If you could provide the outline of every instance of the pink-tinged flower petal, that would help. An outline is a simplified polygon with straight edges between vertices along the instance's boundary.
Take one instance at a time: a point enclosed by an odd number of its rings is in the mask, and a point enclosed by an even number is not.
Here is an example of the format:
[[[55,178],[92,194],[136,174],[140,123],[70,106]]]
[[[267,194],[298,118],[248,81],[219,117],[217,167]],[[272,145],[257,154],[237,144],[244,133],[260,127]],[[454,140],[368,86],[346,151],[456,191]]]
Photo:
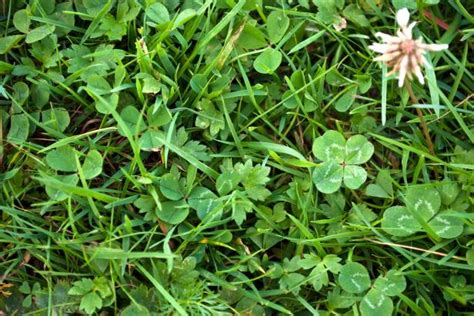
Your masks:
[[[412,33],[413,29],[417,23],[418,22],[412,22],[407,28],[403,30],[403,32],[408,39],[412,39],[413,38]]]
[[[417,64],[414,69],[415,70],[413,70],[418,79],[419,82],[423,85],[424,85],[424,77],[421,70],[420,66]]]
[[[390,43],[398,43],[402,40],[401,39],[395,36],[394,36],[380,32],[378,32],[374,35],[380,38],[385,42]]]
[[[377,58],[374,58],[374,61],[380,61],[385,62],[390,61],[399,56],[400,54],[400,52],[398,51],[394,51],[396,52],[388,53],[375,57]]]
[[[402,87],[404,83],[405,78],[407,74],[408,68],[408,63],[409,61],[408,56],[403,56],[403,57],[400,63],[399,77],[399,81],[398,83],[399,87]]]
[[[410,18],[410,14],[407,8],[404,8],[397,11],[396,18],[398,24],[401,28],[405,28],[409,25],[408,24]]]
[[[448,44],[422,44],[422,46],[425,50],[432,51],[439,51],[447,49],[449,47]]]
[[[402,29],[398,29],[397,31],[397,35],[401,42],[403,42],[409,40],[409,39]]]
[[[375,43],[371,45],[370,44],[369,49],[370,49],[376,52],[383,54],[389,51],[396,49],[392,45],[388,44],[385,44]]]

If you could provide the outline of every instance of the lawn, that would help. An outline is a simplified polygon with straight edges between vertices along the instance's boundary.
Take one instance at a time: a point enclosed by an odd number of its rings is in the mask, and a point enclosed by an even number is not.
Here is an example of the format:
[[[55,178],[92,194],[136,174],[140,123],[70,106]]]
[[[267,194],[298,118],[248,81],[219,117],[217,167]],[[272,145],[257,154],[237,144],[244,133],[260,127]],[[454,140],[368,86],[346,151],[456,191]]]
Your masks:
[[[0,2],[0,315],[322,315],[471,315],[474,308],[474,17],[474,1],[448,0],[162,0],[13,0]]]

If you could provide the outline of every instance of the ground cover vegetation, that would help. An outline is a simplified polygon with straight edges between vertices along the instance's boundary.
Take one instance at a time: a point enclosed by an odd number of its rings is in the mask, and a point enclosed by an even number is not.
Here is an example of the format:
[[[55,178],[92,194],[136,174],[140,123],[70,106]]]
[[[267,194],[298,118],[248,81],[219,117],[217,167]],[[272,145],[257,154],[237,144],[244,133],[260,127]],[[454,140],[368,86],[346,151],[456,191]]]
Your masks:
[[[0,1],[0,315],[400,315],[470,315],[474,307],[474,246],[473,237],[474,148],[473,66],[474,2],[455,0],[276,0],[93,0]],[[401,37],[409,33],[425,43],[448,44],[429,47],[423,71],[413,60],[391,54],[394,39],[378,32]],[[408,54],[423,44],[403,45]],[[408,25],[408,13],[417,25]]]

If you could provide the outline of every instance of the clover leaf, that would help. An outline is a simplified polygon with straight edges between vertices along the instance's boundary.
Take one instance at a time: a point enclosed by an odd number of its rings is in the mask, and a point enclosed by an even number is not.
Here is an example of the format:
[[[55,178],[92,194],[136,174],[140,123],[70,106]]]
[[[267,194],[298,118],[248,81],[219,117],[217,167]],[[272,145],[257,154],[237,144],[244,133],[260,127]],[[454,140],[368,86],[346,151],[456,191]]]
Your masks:
[[[440,211],[441,203],[441,197],[439,191],[434,188],[417,186],[412,186],[407,189],[406,198],[406,206],[394,206],[385,210],[382,223],[382,229],[393,236],[404,237],[409,236],[417,232],[422,230],[423,220],[440,238],[455,238],[462,234],[464,227],[464,223],[461,218],[451,211]],[[417,218],[412,214],[418,214],[420,218]]]
[[[371,283],[370,277],[368,272],[366,268],[362,264],[355,262],[349,262],[342,266],[338,279],[340,285],[346,292],[354,294],[358,294],[363,292],[369,288]]]
[[[341,186],[343,182],[348,189],[358,189],[365,181],[367,177],[367,172],[361,166],[356,166],[366,162],[370,159],[374,151],[373,145],[362,135],[356,135],[351,137],[346,141],[343,135],[336,131],[329,130],[315,140],[313,144],[312,151],[316,158],[322,161],[321,165],[314,170],[313,177],[313,181],[320,192],[328,194],[336,192]]]

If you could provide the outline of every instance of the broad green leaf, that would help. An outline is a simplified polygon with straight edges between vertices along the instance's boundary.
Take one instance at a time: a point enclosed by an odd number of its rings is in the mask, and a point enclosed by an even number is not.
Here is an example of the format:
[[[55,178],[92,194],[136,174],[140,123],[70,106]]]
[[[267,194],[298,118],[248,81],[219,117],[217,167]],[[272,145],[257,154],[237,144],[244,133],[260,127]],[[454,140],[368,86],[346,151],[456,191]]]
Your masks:
[[[412,186],[407,189],[406,196],[406,204],[412,211],[416,212],[426,221],[432,218],[439,211],[441,204],[441,198],[439,192],[435,188],[422,186]]]
[[[289,274],[285,274],[279,279],[280,288],[289,290],[293,292],[293,293],[297,293],[305,278],[305,276],[298,273],[287,273]]]
[[[158,104],[156,103],[148,109],[147,114],[147,121],[150,127],[159,127],[168,124],[171,120],[172,118],[170,110],[163,104],[162,103]]]
[[[206,75],[198,73],[199,74],[194,74],[190,81],[190,85],[193,91],[199,94],[205,92],[207,92],[203,90],[207,88],[206,87],[208,83],[208,79]]]
[[[23,9],[19,10],[14,14],[13,19],[13,23],[16,29],[23,33],[28,33],[31,22],[30,15],[28,11],[29,10]]]
[[[105,298],[112,295],[112,291],[110,287],[110,285],[108,279],[102,276],[103,277],[96,277],[93,282],[94,282],[94,290],[99,292],[101,297],[104,298]]]
[[[417,9],[417,5],[416,1],[410,0],[391,0],[393,7],[397,10],[404,8],[411,9]]]
[[[62,201],[66,199],[69,195],[69,193],[67,193],[55,187],[53,187],[46,185],[45,190],[49,197],[53,200],[58,201]],[[68,185],[75,185],[79,182],[79,178],[77,174],[72,174],[70,175],[62,176],[60,175],[54,176],[54,178]]]
[[[126,307],[120,314],[122,316],[139,316],[137,315],[144,316],[149,316],[150,314],[149,310],[144,306],[143,305],[131,303],[131,304]]]
[[[326,255],[323,259],[323,263],[329,271],[330,271],[335,274],[338,274],[340,271],[342,267],[343,266],[339,263],[341,260],[342,259],[337,256],[332,254],[328,254],[330,255]]]
[[[180,12],[179,13],[174,20],[174,21],[172,29],[178,28],[179,27],[183,25],[193,18],[195,15],[196,17],[196,11],[193,9],[185,9]]]
[[[44,80],[39,80],[38,83],[33,84],[31,90],[31,99],[33,104],[39,109],[43,108],[43,106],[47,104],[49,100],[50,96],[50,90],[46,81]]]
[[[362,10],[355,4],[351,4],[347,6],[346,6],[343,11],[343,16],[347,18],[350,21],[362,27],[366,27],[370,26],[370,22],[369,21],[365,16]]]
[[[26,281],[25,280],[19,288],[18,288],[21,293],[25,294],[29,294],[31,293],[31,289],[29,283]]]
[[[272,74],[280,65],[282,60],[282,56],[281,52],[272,48],[268,48],[262,52],[254,61],[253,65],[256,71],[262,74]]]
[[[102,308],[102,300],[100,296],[96,293],[94,292],[90,292],[81,298],[80,309],[84,310],[86,313],[90,315],[94,313],[94,311],[99,309]]]
[[[13,86],[14,91],[13,96],[16,101],[17,105],[22,105],[27,101],[30,92],[29,87],[25,82],[19,81],[20,82],[16,82]],[[16,107],[13,109],[16,110]]]
[[[162,194],[167,198],[171,200],[176,201],[182,199],[184,196],[184,192],[182,187],[179,181],[176,177],[175,175],[170,173],[165,175],[161,177],[159,187]]]
[[[75,158],[76,154],[73,147],[67,145],[51,150],[46,156],[46,163],[53,169],[59,171],[69,172],[73,172],[77,171],[76,159]]]
[[[251,20],[245,24],[244,28],[237,41],[237,46],[244,49],[249,50],[259,49],[268,45],[267,41],[265,39],[265,35],[255,26],[251,24],[256,20]]]
[[[473,264],[474,266],[474,248],[473,248],[466,250],[466,260],[468,264],[472,266]]]
[[[24,114],[15,114],[11,116],[10,128],[7,135],[7,140],[8,142],[20,145],[24,143],[27,140],[29,132],[29,121],[28,117]]]
[[[367,139],[367,138],[361,135],[354,135],[347,140],[346,145],[345,152],[345,156],[344,160],[346,164],[362,164],[368,161],[372,156],[374,152],[374,147]]]
[[[345,93],[341,95],[337,101],[335,103],[335,107],[337,111],[342,112],[346,112],[351,107],[354,102],[356,93],[357,93],[357,86],[352,86],[354,87],[349,88]]]
[[[343,170],[342,166],[337,163],[333,161],[326,161],[319,166],[315,167],[312,178],[314,183],[319,191],[327,194],[336,192],[340,187],[342,182],[343,176]]]
[[[161,84],[158,80],[151,76],[147,76],[147,77],[143,79],[142,93],[149,94],[157,94],[160,90],[162,85]]]
[[[366,194],[370,196],[378,197],[383,198],[393,198],[393,193],[392,178],[389,170],[384,169],[379,172],[376,178],[376,184],[371,184],[367,187]]]
[[[438,187],[438,191],[440,192],[442,203],[445,205],[451,205],[456,199],[460,191],[458,183],[454,181],[450,181],[449,179],[446,179],[441,182],[440,181],[440,186]]]
[[[338,277],[339,284],[346,292],[354,294],[362,293],[370,287],[371,281],[367,269],[361,264],[354,262],[349,262],[342,266],[342,267]]]
[[[0,37],[0,54],[5,54],[17,45],[24,37],[24,35],[10,35],[12,36],[8,36]]]
[[[285,34],[288,29],[290,22],[290,20],[283,11],[274,11],[269,14],[266,22],[267,32],[270,39],[270,42],[274,44],[278,43]]]
[[[377,184],[369,184],[367,187],[366,191],[366,195],[373,197],[384,198],[389,198],[391,197],[382,187]]]
[[[68,292],[69,295],[73,295],[82,296],[93,290],[94,286],[94,284],[92,280],[87,278],[83,278],[83,279],[74,282],[72,287],[71,288]]]
[[[376,289],[371,289],[363,298],[360,304],[360,311],[362,316],[387,315],[392,315],[393,311],[393,303],[391,299],[383,294],[380,290]]]
[[[107,4],[108,0],[82,0],[83,4],[87,11],[87,14],[91,15],[93,17],[97,16],[102,10],[105,5]]]
[[[299,260],[298,263],[300,267],[306,270],[312,268],[321,263],[322,259],[318,256],[313,254],[304,254],[303,259]]]
[[[178,201],[169,201],[162,203],[162,210],[157,213],[158,217],[162,220],[172,225],[176,225],[182,222],[186,219],[189,214],[189,207],[183,199]]]
[[[365,222],[369,222],[369,223],[375,220],[378,216],[365,204],[357,204],[352,207],[350,211],[349,215],[346,222],[361,225],[365,225]]]
[[[333,308],[343,309],[348,308],[352,306],[361,299],[355,296],[356,295],[351,295],[345,292],[343,292],[339,286],[335,286],[332,291],[328,292],[327,296],[329,305]]]
[[[55,26],[53,25],[47,24],[49,25],[43,25],[36,28],[28,32],[26,36],[26,43],[30,44],[41,40],[55,31]]]
[[[202,219],[210,212],[220,204],[217,200],[218,197],[211,191],[204,187],[195,187],[191,192],[189,196],[188,202],[190,207],[197,211],[197,214],[200,219]]]
[[[394,236],[402,237],[411,235],[422,228],[418,222],[405,207],[401,206],[395,206],[389,208],[385,210],[383,217],[382,226],[383,230],[390,234]]]
[[[221,174],[217,177],[216,184],[216,188],[220,195],[225,195],[234,190],[237,186],[240,180],[240,177],[238,173],[234,172],[225,172]]]
[[[90,150],[85,159],[84,163],[82,167],[83,172],[86,179],[91,179],[101,174],[102,170],[103,162],[103,158],[99,151],[95,150]]]
[[[100,96],[110,93],[112,88],[111,87],[108,81],[102,76],[95,74],[90,76],[87,79],[87,87],[91,90],[96,94]]]
[[[367,176],[367,172],[362,167],[353,165],[348,165],[344,167],[343,176],[343,180],[344,184],[347,188],[352,189],[354,190],[359,188],[366,180]]]
[[[57,107],[52,109],[46,110],[41,112],[42,118],[42,122],[47,126],[58,131],[62,132],[69,126],[70,122],[70,118],[69,114],[66,109],[61,107]]]
[[[269,196],[271,195],[271,192],[264,187],[269,180],[270,168],[266,166],[259,165],[253,166],[251,160],[247,160],[244,165],[240,163],[235,165],[235,170],[239,173],[241,182],[244,187],[247,194],[251,199],[263,201]]]
[[[135,106],[129,105],[121,111],[120,115],[125,123],[129,130],[132,134],[139,133],[146,129],[146,125],[141,114]],[[126,133],[120,125],[118,127],[118,131],[122,136],[126,136]]]
[[[118,93],[112,93],[112,94],[105,96],[104,96],[96,101],[95,104],[96,110],[100,113],[104,114],[108,114],[112,113],[113,109],[114,111],[118,105],[119,97]]]
[[[332,130],[328,130],[321,136],[315,139],[312,147],[312,151],[316,158],[322,161],[333,161],[339,163],[343,163],[346,155],[346,149],[345,147],[346,141],[343,135],[336,131]]]
[[[439,214],[429,221],[430,227],[435,231],[437,235],[443,238],[455,238],[461,235],[464,229],[464,224],[462,219],[458,217],[452,212],[448,211],[449,212],[444,212]]]
[[[374,287],[378,290],[384,295],[389,296],[396,296],[400,294],[405,290],[406,286],[406,280],[403,274],[396,270],[389,270],[386,275],[381,275],[375,280]]]
[[[165,138],[164,134],[160,131],[158,131],[154,129],[149,129],[140,137],[139,142],[140,149],[144,151],[149,151],[156,152],[160,150],[163,145],[163,143],[159,140]]]
[[[337,10],[336,1],[334,0],[312,0],[313,3],[317,6],[318,10],[317,16],[319,20],[323,21],[325,24],[329,24],[333,22],[337,14]]]

